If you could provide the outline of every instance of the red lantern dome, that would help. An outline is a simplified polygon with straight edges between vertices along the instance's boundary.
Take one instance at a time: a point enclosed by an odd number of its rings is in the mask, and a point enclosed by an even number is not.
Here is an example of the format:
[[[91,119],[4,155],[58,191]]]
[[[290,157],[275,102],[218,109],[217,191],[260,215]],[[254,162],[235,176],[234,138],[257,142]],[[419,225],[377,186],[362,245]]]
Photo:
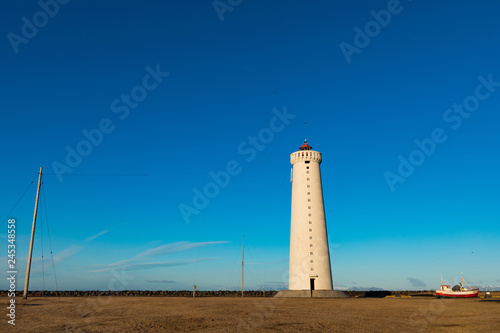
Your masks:
[[[309,145],[307,141],[307,138],[299,149],[300,150],[311,150],[314,149],[310,146]]]

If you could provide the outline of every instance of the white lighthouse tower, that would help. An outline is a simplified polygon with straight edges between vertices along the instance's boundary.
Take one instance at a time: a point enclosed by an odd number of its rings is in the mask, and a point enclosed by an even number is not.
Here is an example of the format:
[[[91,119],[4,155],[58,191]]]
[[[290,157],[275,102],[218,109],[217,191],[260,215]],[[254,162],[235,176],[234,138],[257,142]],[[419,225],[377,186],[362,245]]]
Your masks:
[[[290,245],[289,268],[289,291],[281,291],[275,296],[280,297],[347,297],[343,292],[333,290],[328,240],[320,168],[322,160],[322,153],[313,150],[306,140],[297,152],[290,154],[290,161],[292,165],[291,175],[292,189]]]

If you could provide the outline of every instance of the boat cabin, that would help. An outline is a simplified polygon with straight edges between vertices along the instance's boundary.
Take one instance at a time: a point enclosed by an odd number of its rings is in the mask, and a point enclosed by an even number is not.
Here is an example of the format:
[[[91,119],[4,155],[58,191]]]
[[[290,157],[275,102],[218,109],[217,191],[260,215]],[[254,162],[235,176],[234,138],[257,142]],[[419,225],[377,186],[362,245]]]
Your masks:
[[[441,289],[439,290],[444,291],[451,291],[452,289],[451,290],[451,285],[441,285]]]

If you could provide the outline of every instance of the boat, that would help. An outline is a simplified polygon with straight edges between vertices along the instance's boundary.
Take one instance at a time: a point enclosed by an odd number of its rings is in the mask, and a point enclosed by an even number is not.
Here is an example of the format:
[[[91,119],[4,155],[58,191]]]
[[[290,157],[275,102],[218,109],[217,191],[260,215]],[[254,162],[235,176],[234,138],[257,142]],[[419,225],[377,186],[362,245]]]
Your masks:
[[[436,297],[439,298],[477,298],[479,293],[479,289],[475,287],[470,287],[465,281],[464,283],[463,275],[461,272],[461,284],[451,288],[451,285],[444,284],[441,276],[441,286],[439,290],[436,290]]]

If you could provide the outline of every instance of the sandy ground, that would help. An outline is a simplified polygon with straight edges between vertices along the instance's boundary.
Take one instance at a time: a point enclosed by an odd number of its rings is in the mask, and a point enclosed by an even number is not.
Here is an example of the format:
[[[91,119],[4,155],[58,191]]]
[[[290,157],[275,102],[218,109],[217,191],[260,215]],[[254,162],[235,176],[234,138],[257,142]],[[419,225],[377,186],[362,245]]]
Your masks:
[[[67,297],[56,298],[34,297],[24,301],[20,298],[16,298],[16,327],[9,326],[6,315],[9,298],[1,297],[0,302],[4,313],[1,317],[0,331],[39,332],[185,332],[189,331],[212,332],[356,332],[364,331],[379,332],[500,332],[500,299],[487,300],[477,299],[443,300],[427,297],[323,299],[243,298],[221,297],[206,298],[148,297]]]

